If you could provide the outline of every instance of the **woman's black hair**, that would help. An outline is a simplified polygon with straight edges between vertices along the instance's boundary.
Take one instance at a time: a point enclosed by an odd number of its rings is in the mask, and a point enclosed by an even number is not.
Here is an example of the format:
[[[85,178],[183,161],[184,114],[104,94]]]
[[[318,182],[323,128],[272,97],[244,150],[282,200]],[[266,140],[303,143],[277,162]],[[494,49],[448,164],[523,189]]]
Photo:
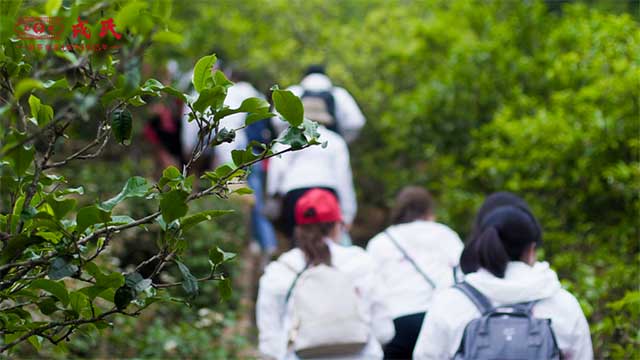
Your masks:
[[[499,207],[488,213],[480,223],[476,238],[472,239],[469,250],[477,260],[479,267],[486,269],[497,277],[503,278],[508,262],[520,260],[527,249],[533,244],[539,243],[540,232],[536,221],[530,213],[517,206],[509,205]]]
[[[480,207],[473,223],[471,232],[466,245],[461,255],[460,262],[460,268],[465,274],[477,271],[480,266],[478,259],[477,252],[471,251],[474,246],[474,241],[480,237],[480,225],[489,214],[499,207],[508,206],[513,206],[525,212],[535,224],[537,232],[537,245],[539,248],[542,244],[542,230],[540,225],[537,220],[533,215],[526,201],[514,194],[509,192],[497,192],[488,196]]]

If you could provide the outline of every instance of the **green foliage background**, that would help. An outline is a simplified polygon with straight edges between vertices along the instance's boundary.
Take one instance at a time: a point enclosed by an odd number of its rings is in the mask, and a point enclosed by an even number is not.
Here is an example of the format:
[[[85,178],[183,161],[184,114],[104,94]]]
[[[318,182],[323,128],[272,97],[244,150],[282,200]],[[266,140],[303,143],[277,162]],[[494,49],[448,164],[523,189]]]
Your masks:
[[[544,226],[544,246],[540,253],[558,272],[566,287],[578,297],[590,322],[596,358],[640,358],[640,245],[639,221],[640,206],[640,37],[638,1],[489,1],[394,1],[258,0],[252,1],[193,2],[186,5],[172,1],[142,2],[114,1],[121,14],[133,14],[141,9],[165,14],[166,23],[157,24],[132,16],[117,18],[115,22],[141,28],[166,27],[145,54],[145,61],[157,74],[169,59],[177,60],[186,72],[197,58],[214,50],[236,68],[247,72],[254,83],[263,91],[275,82],[283,86],[296,83],[307,64],[325,61],[334,83],[346,87],[356,98],[369,120],[360,138],[352,147],[352,159],[360,207],[357,241],[363,243],[383,226],[372,214],[387,207],[395,192],[406,184],[422,184],[438,197],[440,220],[465,236],[477,208],[487,194],[500,190],[514,191],[527,199]],[[207,356],[218,330],[229,324],[220,324],[209,332],[180,323],[168,325],[158,317],[133,344],[131,338],[142,331],[129,322],[107,337],[108,341],[119,345],[123,352],[112,356],[128,356],[137,349],[156,349],[138,356]],[[166,353],[154,339],[168,336],[194,340],[185,342],[179,354]],[[79,339],[71,344],[77,355],[96,344]],[[224,236],[239,237],[236,226],[219,229]],[[216,305],[233,319],[234,305]],[[173,318],[195,319],[195,309]],[[85,182],[100,184],[93,172]],[[222,358],[235,353],[220,349]],[[205,235],[215,230],[199,228]],[[188,347],[197,343],[206,348]]]
[[[380,228],[367,216],[369,208],[385,208],[396,191],[405,184],[423,184],[438,196],[440,219],[465,235],[474,213],[487,193],[504,189],[524,195],[545,227],[545,244],[540,255],[551,263],[568,287],[580,300],[591,326],[597,358],[639,358],[640,322],[639,262],[640,120],[640,31],[638,25],[638,2],[598,2],[578,3],[501,1],[481,2],[459,1],[416,2],[392,1],[287,1],[221,3],[217,5],[175,9],[191,20],[185,28],[184,52],[215,48],[238,68],[249,72],[255,83],[263,88],[274,81],[285,85],[297,83],[306,64],[324,61],[333,80],[353,93],[369,121],[360,139],[351,149],[361,209],[358,223],[365,228],[360,242]]]

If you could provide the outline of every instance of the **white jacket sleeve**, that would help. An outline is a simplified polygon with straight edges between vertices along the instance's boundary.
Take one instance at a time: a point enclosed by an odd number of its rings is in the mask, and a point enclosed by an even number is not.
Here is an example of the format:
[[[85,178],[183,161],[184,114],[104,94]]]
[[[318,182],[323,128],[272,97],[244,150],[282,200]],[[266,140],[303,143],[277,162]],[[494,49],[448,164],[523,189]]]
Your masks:
[[[591,360],[594,358],[589,326],[585,317],[580,309],[580,315],[575,325],[573,332],[575,339],[570,349],[563,354],[569,360]]]
[[[438,315],[444,311],[447,313],[447,309],[442,307],[442,302],[437,302],[435,298],[432,304],[424,319],[421,330],[419,334],[414,348],[413,359],[418,360],[445,360],[450,358],[449,349],[450,344],[453,340],[450,330],[443,319]]]
[[[395,329],[391,315],[387,306],[384,300],[383,292],[381,288],[382,283],[375,274],[375,286],[373,290],[371,308],[373,333],[380,344],[384,345],[390,342],[393,338],[395,334]]]
[[[269,164],[267,172],[266,185],[266,194],[270,196],[277,195],[280,191],[282,181],[288,166],[287,157],[274,157],[269,160]],[[276,152],[278,148],[274,148],[274,152]]]
[[[276,359],[283,359],[286,355],[286,336],[284,328],[282,313],[282,305],[283,299],[269,290],[267,283],[263,276],[261,280],[256,305],[256,319],[259,335],[259,351],[264,355]]]
[[[350,165],[349,150],[345,143],[336,143],[335,166],[334,168],[337,179],[337,191],[345,223],[352,224],[357,212],[357,204],[355,191],[353,183],[351,166]]]
[[[354,99],[348,91],[340,87],[334,87],[333,93],[336,104],[336,116],[339,128],[342,135],[348,143],[349,143],[356,139],[361,129],[364,125],[366,121],[364,115]]]

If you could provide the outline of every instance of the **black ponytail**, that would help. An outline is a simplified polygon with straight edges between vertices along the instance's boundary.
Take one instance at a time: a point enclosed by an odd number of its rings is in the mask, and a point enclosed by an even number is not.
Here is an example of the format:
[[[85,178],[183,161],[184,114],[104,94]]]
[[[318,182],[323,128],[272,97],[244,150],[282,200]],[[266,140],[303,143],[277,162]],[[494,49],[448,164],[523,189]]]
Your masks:
[[[540,242],[540,230],[537,221],[532,214],[516,206],[503,206],[495,209],[486,215],[472,238],[465,249],[467,260],[472,260],[477,266],[485,269],[497,277],[503,278],[509,261],[518,261],[529,247]]]
[[[509,254],[507,252],[500,237],[498,230],[493,225],[485,228],[474,243],[476,250],[478,265],[483,268],[489,271],[497,277],[503,278],[507,265],[510,260]]]

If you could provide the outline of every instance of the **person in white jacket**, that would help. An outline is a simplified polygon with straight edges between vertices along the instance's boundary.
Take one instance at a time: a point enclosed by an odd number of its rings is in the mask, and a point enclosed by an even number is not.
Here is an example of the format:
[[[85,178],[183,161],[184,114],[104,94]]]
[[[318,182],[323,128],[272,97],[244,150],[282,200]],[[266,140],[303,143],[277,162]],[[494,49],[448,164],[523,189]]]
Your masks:
[[[326,126],[330,129],[341,135],[347,143],[353,142],[358,136],[362,128],[366,122],[364,115],[352,95],[345,89],[338,86],[334,86],[330,78],[326,75],[324,66],[320,65],[310,65],[307,70],[305,76],[298,85],[293,85],[288,88],[293,94],[301,98],[304,104],[307,97],[317,97],[324,98],[328,106],[327,110],[330,114],[332,124],[327,123]],[[273,125],[281,131],[286,127],[286,122],[276,119]],[[305,115],[312,120],[321,122],[322,119],[312,118],[305,108]]]
[[[227,89],[227,95],[224,101],[224,105],[233,108],[238,108],[244,100],[254,97],[261,98],[265,96],[256,89],[249,82],[232,77],[232,79],[237,80],[232,86]],[[214,167],[225,163],[232,162],[231,151],[237,149],[246,149],[248,142],[244,129],[239,129],[236,133],[234,141],[217,145],[213,150],[214,152],[213,164],[208,164]],[[182,130],[181,134],[182,138],[183,150],[187,154],[191,152],[195,146],[198,140],[198,134],[199,128],[195,121],[188,122],[188,115],[189,111],[185,107],[182,125]],[[227,116],[221,120],[221,128],[226,128],[230,130],[238,129],[244,126],[247,113],[238,113]]]
[[[486,296],[494,307],[518,303],[535,301],[532,311],[533,317],[550,319],[553,332],[563,359],[585,360],[594,359],[588,324],[578,302],[574,296],[562,288],[556,273],[550,269],[548,262],[536,262],[536,247],[541,243],[541,231],[535,218],[531,213],[522,207],[511,205],[497,207],[484,216],[469,245],[479,266],[479,270],[466,275],[464,281]],[[424,322],[413,353],[414,359],[452,359],[459,350],[465,328],[470,321],[480,317],[480,312],[470,299],[457,288],[449,288],[438,293],[434,296]]]
[[[321,125],[318,128],[320,142],[327,142],[327,147],[314,146],[298,151],[286,153],[270,159],[266,188],[267,195],[273,197],[278,195],[283,197],[282,213],[281,220],[283,232],[290,240],[293,234],[294,222],[293,209],[297,200],[308,190],[314,188],[323,188],[333,192],[338,197],[346,226],[350,227],[355,217],[357,209],[356,197],[353,182],[348,148],[345,142],[340,136]],[[274,152],[284,149],[286,145],[278,144],[274,147]]]
[[[391,226],[370,240],[367,246],[367,251],[375,259],[383,286],[384,296],[393,317],[396,333],[394,338],[384,349],[386,359],[410,359],[426,311],[428,311],[430,300],[437,288],[449,287],[454,284],[454,269],[458,264],[463,245],[458,235],[446,225],[435,222],[434,202],[428,191],[419,186],[408,186],[401,190],[396,197],[394,206],[391,212]]]
[[[359,352],[346,357],[352,359],[381,359],[383,355],[381,345],[389,341],[394,335],[393,323],[380,293],[381,282],[377,278],[374,261],[364,250],[353,246],[346,247],[338,245],[342,217],[337,200],[330,192],[320,189],[315,189],[306,193],[296,204],[296,237],[298,246],[280,256],[278,260],[269,264],[260,280],[256,311],[256,316],[259,333],[259,349],[263,357],[275,359],[296,359],[297,357],[291,346],[292,302],[287,299],[291,291],[295,292],[294,283],[300,274],[311,266],[328,265],[338,270],[349,278],[359,299],[359,308],[363,310],[363,316],[370,328],[370,335],[366,344]],[[341,314],[332,314],[338,320]]]

